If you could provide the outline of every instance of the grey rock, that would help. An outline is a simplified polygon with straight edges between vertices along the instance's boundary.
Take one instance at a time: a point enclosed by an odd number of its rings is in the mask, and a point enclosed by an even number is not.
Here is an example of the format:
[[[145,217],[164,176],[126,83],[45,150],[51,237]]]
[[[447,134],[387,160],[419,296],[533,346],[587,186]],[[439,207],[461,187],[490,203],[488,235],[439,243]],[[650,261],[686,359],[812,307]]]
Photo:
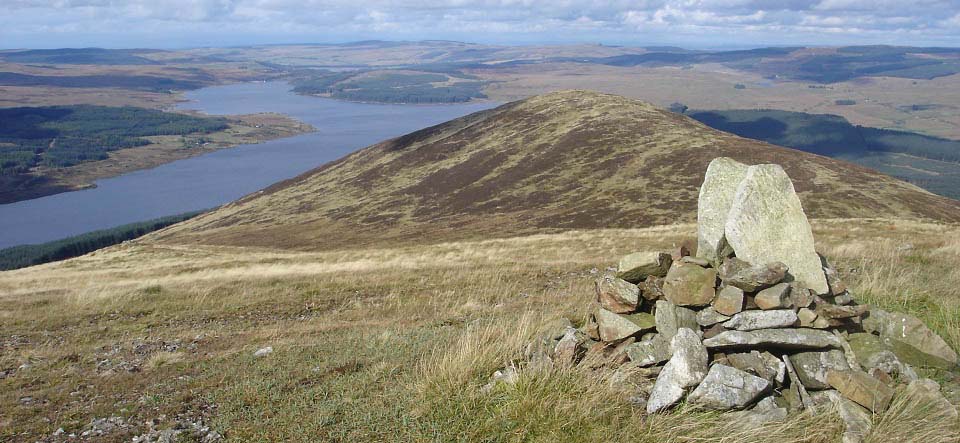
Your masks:
[[[753,408],[745,411],[738,411],[730,413],[731,419],[746,428],[755,428],[768,423],[784,421],[788,415],[788,409],[778,405],[772,396],[768,396],[759,401]]]
[[[678,306],[666,300],[656,301],[654,314],[657,332],[669,343],[680,328],[688,328],[695,331],[699,330],[697,320],[697,316],[696,312],[690,309]]]
[[[481,387],[481,392],[488,392],[498,385],[498,384],[513,385],[519,380],[519,373],[514,366],[509,366],[505,368],[494,372],[487,384]]]
[[[755,350],[750,352],[740,353],[734,353],[726,355],[729,365],[743,371],[779,384],[783,384],[786,376],[786,366],[779,358],[768,352],[760,352]]]
[[[648,413],[654,413],[667,409],[680,401],[689,389],[695,387],[707,374],[708,354],[697,333],[690,329],[681,328],[671,342],[672,356],[659,375],[649,398],[646,409]]]
[[[757,400],[772,387],[772,382],[732,367],[720,364],[714,364],[710,369],[707,375],[699,385],[687,396],[690,403],[701,405],[710,409],[722,410],[741,409],[751,404]]]
[[[781,282],[786,276],[788,270],[787,265],[780,262],[774,262],[762,265],[754,265],[736,257],[732,257],[726,259],[718,269],[719,275],[724,284],[742,289],[747,292],[754,292],[761,289],[766,288]]]
[[[718,293],[713,303],[713,308],[719,313],[729,316],[734,315],[743,310],[744,302],[744,293],[742,289],[732,286],[724,286]]]
[[[637,310],[640,300],[640,288],[636,285],[621,279],[609,276],[606,276],[595,281],[595,287],[596,299],[603,308],[615,313],[629,313]]]
[[[705,259],[696,257],[684,256],[679,260],[684,263],[693,264],[703,267],[711,267],[711,262]]]
[[[599,307],[596,316],[601,341],[610,342],[620,340],[641,332],[652,330],[655,326],[654,319],[652,315],[644,313],[639,313],[627,315],[616,314],[605,309]]]
[[[664,277],[671,266],[672,262],[672,258],[670,254],[661,252],[636,252],[628,255],[622,258],[619,263],[617,277],[635,284],[643,281],[649,276]]]
[[[751,331],[760,329],[781,328],[785,328],[795,326],[798,322],[797,314],[793,310],[787,309],[778,309],[778,310],[756,311],[758,310],[744,311],[736,314],[728,321],[722,325],[728,329],[735,329],[741,331]]]
[[[824,352],[808,352],[793,354],[791,358],[799,378],[806,388],[810,390],[819,390],[831,388],[827,381],[827,372],[830,370],[849,370],[850,368],[846,361],[843,352],[838,350],[832,350]]]
[[[812,305],[816,296],[811,290],[799,282],[791,282],[789,295],[792,306],[796,308],[807,308]]]
[[[864,437],[869,433],[872,428],[872,415],[870,411],[852,401],[845,398],[840,398],[836,403],[837,410],[841,418],[845,425],[845,430],[842,436],[842,443],[857,443],[862,442]]]
[[[958,355],[944,340],[915,317],[907,314],[886,311],[876,308],[872,308],[863,320],[863,327],[866,331],[879,334],[881,338],[889,340],[895,354],[903,361],[918,366],[937,367],[949,370],[955,369],[958,363]]]
[[[660,364],[669,360],[671,356],[670,341],[661,335],[657,335],[651,339],[631,344],[627,350],[627,354],[632,363],[640,367],[645,367]]]
[[[266,346],[268,347],[261,348],[254,352],[253,356],[257,358],[265,356],[270,354],[274,351],[273,350],[272,346]]]
[[[920,379],[909,383],[905,391],[905,395],[909,396],[925,407],[924,410],[930,410],[929,418],[935,419],[951,419],[956,420],[958,417],[958,411],[941,393],[939,384],[933,380],[929,379]]]
[[[681,262],[675,262],[664,279],[663,292],[666,299],[679,306],[705,306],[710,304],[716,296],[715,290],[717,275],[717,270],[710,268],[705,268],[692,264]]]
[[[698,239],[697,256],[717,264],[725,257],[729,256],[732,251],[725,238],[725,226],[737,188],[746,175],[747,165],[725,157],[718,157],[711,161],[705,173],[704,180],[699,192],[698,205]]]
[[[583,346],[584,338],[576,329],[570,328],[564,336],[558,341],[554,351],[554,357],[557,362],[562,365],[571,366],[576,364],[582,356],[585,351]]]
[[[743,349],[776,348],[788,350],[793,349],[799,350],[808,349],[841,348],[839,340],[831,333],[820,330],[785,328],[783,329],[767,329],[751,331],[727,331],[704,341],[706,347],[712,349]]]
[[[792,307],[792,302],[789,295],[791,290],[790,284],[786,283],[780,283],[769,288],[761,290],[755,297],[755,302],[758,307],[763,310],[784,309]]]
[[[785,264],[794,278],[819,294],[830,292],[819,255],[815,251],[813,233],[791,181],[780,165],[767,164],[750,166],[734,197],[725,227],[725,237],[739,258],[751,263],[762,263],[781,262]]]
[[[729,320],[729,316],[718,313],[713,306],[709,306],[696,313],[696,321],[701,326],[706,327]]]

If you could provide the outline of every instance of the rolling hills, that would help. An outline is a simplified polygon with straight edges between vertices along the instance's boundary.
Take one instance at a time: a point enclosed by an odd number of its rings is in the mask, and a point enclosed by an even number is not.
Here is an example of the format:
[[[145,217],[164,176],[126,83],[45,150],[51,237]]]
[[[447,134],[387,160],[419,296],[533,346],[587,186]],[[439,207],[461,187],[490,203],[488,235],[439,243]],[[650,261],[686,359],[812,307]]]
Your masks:
[[[728,156],[746,163],[777,163],[783,165],[793,179],[808,214],[818,218],[883,217],[960,221],[960,202],[944,198],[857,165],[734,136],[634,99],[586,91],[561,91],[514,102],[374,145],[290,180],[278,184],[185,223],[157,232],[148,238],[166,243],[190,243],[316,250],[390,244],[416,244],[595,228],[629,228],[694,221],[698,188],[708,161],[718,156]]]

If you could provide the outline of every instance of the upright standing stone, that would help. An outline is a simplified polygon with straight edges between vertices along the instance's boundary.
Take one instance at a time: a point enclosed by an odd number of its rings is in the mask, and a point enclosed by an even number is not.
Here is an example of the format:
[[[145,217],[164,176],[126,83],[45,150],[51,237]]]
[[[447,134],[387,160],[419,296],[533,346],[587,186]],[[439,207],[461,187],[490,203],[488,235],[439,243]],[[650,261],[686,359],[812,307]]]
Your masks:
[[[698,241],[697,256],[718,265],[732,250],[725,239],[725,226],[729,211],[739,184],[746,175],[748,166],[726,157],[719,157],[712,160],[706,171],[703,184],[700,189],[698,204]]]
[[[779,165],[767,164],[750,166],[734,197],[725,227],[725,237],[739,258],[751,263],[768,263],[778,261],[786,264],[794,278],[819,294],[828,293],[829,289],[819,256],[815,251],[812,231],[790,178]]]

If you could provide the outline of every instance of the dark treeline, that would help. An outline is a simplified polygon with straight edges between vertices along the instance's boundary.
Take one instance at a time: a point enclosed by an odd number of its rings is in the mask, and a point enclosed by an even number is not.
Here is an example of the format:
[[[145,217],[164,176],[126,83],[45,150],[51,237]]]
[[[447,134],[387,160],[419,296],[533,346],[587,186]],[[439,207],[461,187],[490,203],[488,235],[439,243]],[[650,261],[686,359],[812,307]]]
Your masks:
[[[475,98],[485,98],[482,89],[486,82],[479,81],[461,81],[440,85],[434,84],[448,81],[448,75],[437,73],[388,73],[368,76],[364,76],[357,72],[349,73],[321,71],[309,74],[294,81],[294,92],[302,94],[327,94],[333,98],[345,100],[390,103],[450,103],[465,102]]]
[[[229,127],[224,118],[200,117],[133,107],[111,107],[84,105],[69,106],[31,107],[0,109],[0,176],[26,173],[35,166],[64,167],[84,162],[105,159],[110,151],[150,144],[144,137],[162,135],[184,135],[219,131]]]
[[[102,248],[140,237],[146,234],[199,215],[205,211],[196,211],[183,214],[165,217],[147,221],[128,224],[109,229],[94,231],[84,234],[42,244],[17,246],[0,250],[0,270],[9,270],[77,257]]]
[[[827,156],[876,153],[900,153],[933,160],[960,162],[960,141],[938,138],[910,132],[867,127],[851,124],[844,118],[836,115],[816,114],[775,110],[732,110],[728,111],[695,111],[687,114],[691,117],[716,129],[775,144]]]

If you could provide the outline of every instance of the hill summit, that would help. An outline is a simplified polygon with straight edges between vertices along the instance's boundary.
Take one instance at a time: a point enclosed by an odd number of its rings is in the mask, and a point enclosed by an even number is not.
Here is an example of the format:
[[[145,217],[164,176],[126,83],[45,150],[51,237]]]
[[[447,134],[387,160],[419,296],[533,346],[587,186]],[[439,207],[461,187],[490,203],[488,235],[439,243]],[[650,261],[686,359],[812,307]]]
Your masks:
[[[618,96],[578,90],[545,94],[470,115],[373,145],[295,178],[277,184],[204,215],[151,236],[165,242],[274,247],[313,250],[389,243],[432,242],[590,228],[626,228],[695,221],[699,183],[710,161],[723,155],[747,164],[780,163],[794,182],[805,211],[814,218],[887,217],[960,221],[960,202],[937,196],[909,184],[853,164],[743,138],[710,128],[692,119],[660,109],[648,103]]]

